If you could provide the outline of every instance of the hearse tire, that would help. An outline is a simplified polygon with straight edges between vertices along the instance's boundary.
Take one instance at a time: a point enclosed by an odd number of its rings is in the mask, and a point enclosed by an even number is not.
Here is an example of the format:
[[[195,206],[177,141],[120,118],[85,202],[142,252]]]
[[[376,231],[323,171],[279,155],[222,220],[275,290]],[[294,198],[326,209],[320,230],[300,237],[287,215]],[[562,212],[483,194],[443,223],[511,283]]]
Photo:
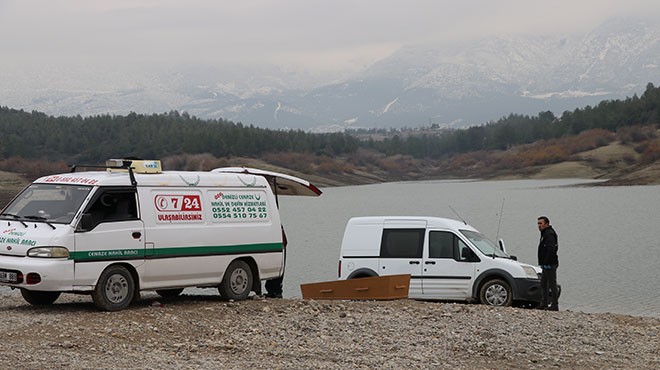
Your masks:
[[[485,282],[480,291],[480,300],[482,304],[493,306],[511,306],[513,299],[512,289],[506,281],[499,279],[493,279]]]
[[[44,305],[49,305],[54,303],[60,296],[61,292],[41,291],[34,291],[25,289],[21,289],[21,293],[23,297],[29,304],[37,306]]]
[[[164,298],[172,298],[176,297],[181,294],[184,289],[182,288],[178,288],[174,289],[166,289],[156,290],[157,294]]]
[[[92,299],[97,308],[106,311],[119,311],[129,306],[134,297],[135,285],[132,275],[127,269],[121,266],[112,266],[105,269],[99,278],[95,288],[92,293]]]
[[[247,299],[252,288],[253,282],[253,278],[251,268],[245,261],[239,260],[235,260],[227,267],[222,281],[218,287],[219,292],[222,297],[227,300],[233,300],[238,301]]]

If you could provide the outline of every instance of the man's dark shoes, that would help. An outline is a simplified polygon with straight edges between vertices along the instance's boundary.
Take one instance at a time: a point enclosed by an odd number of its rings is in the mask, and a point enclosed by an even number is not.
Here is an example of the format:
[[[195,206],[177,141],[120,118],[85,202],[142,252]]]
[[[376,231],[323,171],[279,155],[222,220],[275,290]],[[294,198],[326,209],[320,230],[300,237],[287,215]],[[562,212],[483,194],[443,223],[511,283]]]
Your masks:
[[[552,311],[559,311],[558,306],[553,305],[548,308],[547,309],[547,310]]]
[[[282,294],[280,293],[268,293],[264,296],[267,298],[282,298]]]

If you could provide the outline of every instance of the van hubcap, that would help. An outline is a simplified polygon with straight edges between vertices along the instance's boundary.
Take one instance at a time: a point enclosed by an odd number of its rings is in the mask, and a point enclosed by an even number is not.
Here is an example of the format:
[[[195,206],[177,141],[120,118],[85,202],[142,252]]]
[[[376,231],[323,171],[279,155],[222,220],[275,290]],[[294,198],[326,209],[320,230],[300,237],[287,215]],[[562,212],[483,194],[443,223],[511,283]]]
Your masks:
[[[247,288],[248,280],[248,276],[246,271],[242,269],[237,269],[232,272],[230,282],[231,288],[234,293],[239,294],[243,293]]]
[[[508,297],[507,290],[503,286],[495,284],[489,287],[486,291],[486,299],[489,304],[495,306],[499,306],[503,305],[506,301]]]
[[[124,276],[116,274],[109,277],[107,281],[105,290],[107,299],[112,302],[116,303],[121,302],[125,299],[128,293],[128,283]]]

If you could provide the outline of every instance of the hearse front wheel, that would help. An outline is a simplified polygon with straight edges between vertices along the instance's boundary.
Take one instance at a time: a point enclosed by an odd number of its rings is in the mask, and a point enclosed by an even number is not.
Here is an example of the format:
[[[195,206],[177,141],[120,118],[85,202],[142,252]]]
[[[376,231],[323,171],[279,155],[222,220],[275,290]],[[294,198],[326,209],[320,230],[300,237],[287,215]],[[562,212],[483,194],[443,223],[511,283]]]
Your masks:
[[[510,306],[513,300],[511,288],[508,283],[500,279],[494,279],[485,283],[480,290],[480,299],[481,303],[492,306]]]
[[[252,287],[253,281],[252,272],[250,266],[245,261],[239,260],[234,260],[228,267],[218,288],[220,294],[223,298],[228,300],[232,299],[237,301],[247,299]]]
[[[21,293],[24,299],[29,303],[33,305],[49,305],[53,303],[57,300],[61,293],[62,292],[38,291],[34,291],[25,289],[21,289]]]
[[[116,311],[121,310],[129,306],[133,299],[135,288],[135,284],[132,276],[126,268],[121,266],[110,266],[102,273],[92,294],[92,298],[94,303],[99,309],[107,311]]]

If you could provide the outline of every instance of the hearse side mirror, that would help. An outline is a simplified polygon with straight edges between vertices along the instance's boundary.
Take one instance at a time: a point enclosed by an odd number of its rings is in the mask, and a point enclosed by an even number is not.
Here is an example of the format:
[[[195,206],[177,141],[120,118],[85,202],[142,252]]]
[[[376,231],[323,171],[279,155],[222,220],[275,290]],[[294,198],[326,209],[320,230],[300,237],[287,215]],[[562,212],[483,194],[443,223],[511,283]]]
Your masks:
[[[91,230],[94,226],[94,221],[93,217],[91,213],[82,213],[80,221],[78,225],[78,231],[87,231]]]

